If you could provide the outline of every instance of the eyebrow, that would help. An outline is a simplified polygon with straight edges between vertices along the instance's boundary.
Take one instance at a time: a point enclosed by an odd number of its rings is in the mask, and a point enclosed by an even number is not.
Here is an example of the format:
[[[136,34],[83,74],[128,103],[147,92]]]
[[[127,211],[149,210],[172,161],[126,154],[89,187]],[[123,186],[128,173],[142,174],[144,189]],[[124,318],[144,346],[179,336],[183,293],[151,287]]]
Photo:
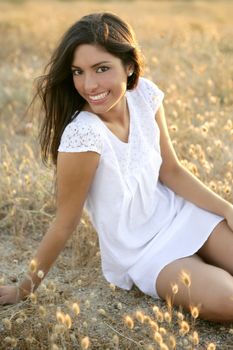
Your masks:
[[[105,63],[109,64],[111,62],[107,61],[102,61],[100,62],[99,62],[91,66],[91,68],[94,68],[102,64],[107,64]],[[81,68],[77,66],[72,64],[71,67],[74,68]]]

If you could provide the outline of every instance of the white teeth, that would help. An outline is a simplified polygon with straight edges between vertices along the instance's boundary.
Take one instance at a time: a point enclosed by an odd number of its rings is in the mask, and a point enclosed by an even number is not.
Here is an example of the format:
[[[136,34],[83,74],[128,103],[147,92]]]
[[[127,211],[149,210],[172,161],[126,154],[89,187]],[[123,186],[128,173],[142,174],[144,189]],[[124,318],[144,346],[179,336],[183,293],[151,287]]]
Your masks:
[[[107,96],[108,92],[104,92],[106,93],[102,93],[98,95],[93,96],[89,96],[90,101],[91,100],[95,100],[94,101],[102,99]]]

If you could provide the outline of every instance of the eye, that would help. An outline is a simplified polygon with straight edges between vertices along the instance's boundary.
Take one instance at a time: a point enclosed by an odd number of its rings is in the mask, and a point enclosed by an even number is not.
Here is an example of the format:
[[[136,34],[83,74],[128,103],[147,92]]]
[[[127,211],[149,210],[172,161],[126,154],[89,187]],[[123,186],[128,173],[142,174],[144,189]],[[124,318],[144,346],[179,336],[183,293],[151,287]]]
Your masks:
[[[72,69],[72,74],[75,76],[77,76],[81,74],[82,73],[80,69]]]
[[[102,73],[107,71],[108,69],[109,71],[109,67],[103,66],[99,67],[98,67],[96,71],[98,73]]]

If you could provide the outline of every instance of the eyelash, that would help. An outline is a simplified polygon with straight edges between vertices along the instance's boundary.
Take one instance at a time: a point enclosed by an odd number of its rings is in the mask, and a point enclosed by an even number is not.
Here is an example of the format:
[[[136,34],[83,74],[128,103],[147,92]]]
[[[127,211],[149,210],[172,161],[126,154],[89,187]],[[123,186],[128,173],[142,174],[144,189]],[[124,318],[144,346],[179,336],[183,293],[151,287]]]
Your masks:
[[[101,66],[97,68],[96,73],[103,73],[109,70],[109,67],[105,66]],[[82,74],[82,71],[78,69],[74,69],[73,68],[72,73],[74,76],[78,76]],[[98,71],[99,69],[103,70],[99,72]]]

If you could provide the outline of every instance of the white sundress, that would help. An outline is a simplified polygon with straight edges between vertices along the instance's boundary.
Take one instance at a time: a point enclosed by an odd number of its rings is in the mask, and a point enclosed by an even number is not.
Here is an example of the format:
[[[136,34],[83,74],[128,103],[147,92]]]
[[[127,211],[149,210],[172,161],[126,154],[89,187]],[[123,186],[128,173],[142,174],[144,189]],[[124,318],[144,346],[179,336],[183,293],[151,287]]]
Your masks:
[[[155,298],[159,298],[155,285],[158,275],[162,268],[176,259],[192,255],[202,246],[218,223],[225,218],[202,209],[179,196],[159,181],[159,172],[162,161],[160,150],[160,134],[155,115],[164,97],[164,93],[153,82],[141,77],[137,86],[134,90],[125,92],[130,116],[130,129],[128,143],[123,142],[113,134],[98,116],[90,112],[82,111],[68,124],[63,133],[58,152],[80,152],[93,151],[100,154],[99,164],[85,203],[85,208],[98,235],[100,247],[102,271],[107,281],[127,290],[131,289],[134,283],[143,292]]]

